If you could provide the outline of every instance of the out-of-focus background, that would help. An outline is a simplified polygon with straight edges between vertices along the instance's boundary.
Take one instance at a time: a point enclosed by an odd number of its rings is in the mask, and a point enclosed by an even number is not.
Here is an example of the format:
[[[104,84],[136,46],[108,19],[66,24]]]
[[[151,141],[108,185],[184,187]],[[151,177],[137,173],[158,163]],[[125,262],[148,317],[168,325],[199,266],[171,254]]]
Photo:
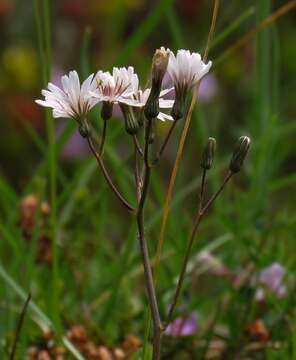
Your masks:
[[[235,294],[233,279],[250,266],[256,275],[274,265],[291,280],[295,275],[295,199],[296,173],[295,140],[296,34],[294,1],[251,0],[230,2],[222,0],[209,58],[213,61],[212,71],[203,80],[178,179],[167,234],[159,291],[162,313],[168,305],[190,230],[197,198],[200,152],[208,136],[215,136],[218,144],[214,170],[210,173],[208,194],[217,188],[225,172],[236,139],[242,134],[252,137],[252,148],[243,172],[234,179],[201,228],[200,237],[194,247],[190,274],[182,302],[187,314],[199,313],[195,319],[196,331],[184,340],[180,331],[173,336],[167,336],[165,353],[168,359],[198,359],[201,354],[197,338],[208,339],[206,351],[217,334],[209,321],[216,312],[220,346],[231,354],[251,356],[247,349],[244,354],[230,344],[235,340],[242,341],[241,350],[248,346],[249,337],[262,345],[262,334],[258,334],[258,320],[266,341],[256,354],[256,359],[289,359],[296,355],[296,346],[287,340],[296,329],[295,312],[292,296],[288,284],[283,297],[271,291],[264,304],[256,305],[254,282]],[[44,67],[38,46],[39,26],[44,26],[37,10],[42,8],[42,1],[18,0],[0,0],[0,252],[1,275],[0,286],[0,353],[3,359],[9,351],[23,298],[17,290],[31,291],[34,300],[43,313],[52,318],[50,274],[53,258],[50,235],[50,190],[46,121],[44,110],[35,103],[44,85],[42,74]],[[57,119],[55,128],[57,147],[57,197],[59,272],[60,313],[64,332],[83,328],[93,346],[119,347],[127,355],[133,345],[124,343],[127,334],[134,334],[135,350],[143,339],[145,298],[134,224],[128,215],[117,205],[102,179],[85,143],[78,133],[74,122]],[[164,45],[174,51],[180,48],[201,52],[205,49],[214,1],[198,0],[60,0],[50,2],[50,27],[52,50],[51,81],[59,86],[61,75],[76,68],[82,79],[99,69],[111,70],[113,66],[134,66],[144,86],[148,79],[152,56],[156,48]],[[135,202],[132,173],[132,146],[124,132],[120,114],[116,112],[110,126],[105,156],[115,180]],[[161,164],[153,177],[151,196],[147,211],[147,228],[152,254],[155,250],[167,183],[173,163],[182,126],[181,122]],[[26,319],[18,358],[23,359],[28,348],[45,344],[38,313]],[[209,260],[219,264],[221,272],[208,274]],[[159,137],[167,131],[167,124],[159,124]],[[228,296],[232,306],[224,308],[220,302]],[[79,343],[79,335],[70,333],[69,338]],[[268,341],[279,346],[274,351],[266,345]],[[247,319],[239,317],[245,311],[250,311]],[[292,4],[290,10],[285,12],[286,4]],[[271,282],[279,279],[272,273]],[[276,12],[282,7],[283,13]]]

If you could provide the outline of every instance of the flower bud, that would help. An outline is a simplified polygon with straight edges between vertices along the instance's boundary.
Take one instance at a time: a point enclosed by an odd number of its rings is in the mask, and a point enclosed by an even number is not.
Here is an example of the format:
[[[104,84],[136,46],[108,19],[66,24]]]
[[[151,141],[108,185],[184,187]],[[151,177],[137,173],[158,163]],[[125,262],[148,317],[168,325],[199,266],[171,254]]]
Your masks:
[[[150,120],[158,116],[159,110],[159,98],[161,89],[162,81],[168,65],[169,57],[169,50],[162,47],[156,50],[152,60],[152,84],[150,93],[144,108],[144,112],[147,119]]]
[[[128,134],[133,135],[137,133],[139,128],[139,124],[131,106],[129,106],[125,104],[121,104],[120,106],[124,117],[125,123],[125,128]]]
[[[160,47],[162,48],[156,50],[152,60],[152,88],[154,83],[154,87],[158,86],[159,87],[159,91],[160,93],[161,84],[167,68],[169,59],[169,52],[168,48],[167,51],[164,47]]]
[[[101,112],[101,116],[103,120],[108,120],[112,117],[113,107],[113,103],[108,101],[103,101]]]
[[[80,135],[84,138],[88,137],[89,136],[90,128],[89,130],[89,125],[86,119],[85,119],[80,122],[78,130],[79,130]]]
[[[152,93],[152,89],[149,96],[149,97],[144,107],[144,113],[147,119],[150,120],[157,117],[159,113],[159,100],[158,96],[154,96]]]
[[[232,173],[236,173],[240,171],[244,161],[246,157],[249,150],[250,144],[251,141],[249,137],[245,136],[241,136],[238,140],[236,147],[233,153],[229,168]]]
[[[209,170],[212,166],[213,161],[215,153],[216,147],[216,141],[214,138],[210,137],[209,137],[207,142],[202,153],[201,164],[200,162],[201,167],[205,170]]]
[[[186,91],[182,90],[181,91],[177,91],[175,92],[176,94],[175,99],[171,113],[171,115],[175,121],[182,119],[185,113],[187,95]]]

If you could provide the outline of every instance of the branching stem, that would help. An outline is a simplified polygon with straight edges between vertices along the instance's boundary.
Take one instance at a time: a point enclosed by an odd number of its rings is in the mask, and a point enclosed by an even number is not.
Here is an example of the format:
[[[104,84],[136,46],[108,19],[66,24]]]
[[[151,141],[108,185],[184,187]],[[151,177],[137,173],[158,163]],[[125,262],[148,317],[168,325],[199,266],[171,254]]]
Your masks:
[[[197,214],[191,233],[186,249],[182,264],[182,266],[173,300],[170,307],[166,322],[166,326],[172,321],[173,315],[181,292],[184,279],[186,272],[187,266],[191,252],[193,243],[199,226],[201,222],[203,217],[213,203],[216,199],[221,193],[232,176],[234,174],[231,172],[229,172],[218,190],[208,201],[204,206],[200,205]],[[203,192],[204,184],[201,188],[201,195]]]
[[[165,150],[168,143],[175,128],[177,123],[177,121],[173,121],[172,125],[171,125],[169,130],[165,138],[159,151],[155,160],[154,159],[154,163],[158,162],[162,155],[164,151]]]
[[[127,208],[130,212],[134,213],[136,211],[135,210],[123,196],[116,187],[112,181],[110,176],[104,164],[103,160],[100,155],[97,151],[93,142],[90,136],[87,136],[87,141],[89,146],[99,165],[106,181],[115,195],[125,208]]]

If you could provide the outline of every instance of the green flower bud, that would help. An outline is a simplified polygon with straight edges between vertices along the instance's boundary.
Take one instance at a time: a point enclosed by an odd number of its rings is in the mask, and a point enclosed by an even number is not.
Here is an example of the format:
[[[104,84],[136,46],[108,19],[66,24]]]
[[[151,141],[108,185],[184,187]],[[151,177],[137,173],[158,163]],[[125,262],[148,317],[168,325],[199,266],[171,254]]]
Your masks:
[[[249,137],[245,136],[241,136],[238,140],[236,147],[233,153],[229,168],[232,173],[236,173],[240,171],[244,161],[246,157],[249,150],[251,141]]]
[[[125,104],[121,104],[120,106],[124,117],[125,123],[125,128],[128,134],[133,135],[137,133],[140,126],[134,113],[132,107]]]
[[[157,92],[158,93],[153,92],[153,88],[152,88],[148,99],[144,107],[144,113],[147,119],[150,120],[157,117],[159,113],[159,93]]]
[[[104,101],[102,105],[101,114],[102,119],[105,120],[109,120],[112,116],[113,108],[113,104],[112,102]]]
[[[78,128],[80,135],[84,138],[88,137],[90,132],[90,130],[88,122],[86,119],[85,119],[80,122],[79,123],[79,128]]]
[[[184,115],[186,110],[187,94],[187,90],[185,89],[175,89],[176,94],[175,99],[171,113],[171,115],[175,121],[182,119]]]
[[[212,165],[214,158],[216,147],[216,141],[214,138],[210,137],[209,136],[207,143],[204,148],[203,153],[202,151],[201,164],[200,162],[201,167],[205,170],[209,170],[212,166]]]

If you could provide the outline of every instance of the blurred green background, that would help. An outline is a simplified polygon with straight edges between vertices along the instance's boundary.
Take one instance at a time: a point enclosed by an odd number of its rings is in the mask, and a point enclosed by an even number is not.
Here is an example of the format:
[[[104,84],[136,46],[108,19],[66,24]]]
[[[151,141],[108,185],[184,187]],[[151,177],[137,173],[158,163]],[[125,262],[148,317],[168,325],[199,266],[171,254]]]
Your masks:
[[[25,298],[17,290],[31,291],[39,310],[51,319],[61,314],[61,333],[74,324],[83,324],[94,341],[111,346],[120,343],[129,332],[143,339],[145,299],[134,221],[115,202],[90,155],[84,140],[80,138],[73,121],[55,120],[57,176],[56,202],[59,263],[58,304],[52,305],[52,273],[51,225],[46,206],[51,206],[49,168],[50,149],[47,145],[47,130],[44,112],[35,102],[44,86],[42,74],[45,65],[38,53],[38,21],[43,21],[38,12],[44,2],[25,0],[0,0],[0,100],[1,104],[0,123],[1,137],[0,150],[0,355],[5,358],[12,343],[18,314]],[[208,136],[216,137],[218,145],[215,166],[209,177],[208,194],[217,188],[225,173],[235,141],[242,134],[252,138],[252,148],[243,172],[236,176],[203,224],[194,248],[192,268],[198,267],[194,260],[200,251],[209,249],[233,272],[241,272],[251,263],[258,271],[275,262],[280,263],[292,277],[296,275],[295,237],[296,233],[295,195],[296,183],[295,121],[296,51],[295,7],[259,31],[254,31],[262,21],[282,6],[296,1],[251,0],[230,2],[222,0],[217,25],[209,57],[213,62],[212,72],[203,80],[178,179],[166,239],[158,292],[162,313],[166,311],[188,237],[196,204],[200,173],[199,166],[201,150]],[[52,50],[52,83],[59,84],[61,75],[75,68],[82,78],[100,69],[111,70],[113,66],[134,66],[144,85],[149,78],[151,59],[155,49],[163,45],[174,51],[182,48],[200,52],[204,51],[214,2],[202,0],[109,0],[49,0]],[[233,305],[218,314],[216,321],[227,328],[227,345],[238,340],[245,331],[246,324],[259,318],[264,320],[271,340],[281,342],[280,350],[264,349],[262,359],[292,359],[296,354],[296,327],[294,301],[291,292],[285,299],[269,298],[267,307],[258,309],[249,293],[235,291],[226,279],[206,278],[204,283],[194,272],[188,278],[182,303],[200,314],[200,326],[202,330],[226,293],[230,296]],[[132,171],[132,143],[123,132],[123,125],[116,112],[109,133],[105,156],[115,180],[132,201],[136,201]],[[162,162],[153,175],[151,195],[147,211],[147,229],[152,255],[155,251],[166,189],[182,126],[181,122]],[[21,339],[18,358],[23,359],[29,346],[41,340],[40,315],[31,310],[33,315],[27,317]],[[178,344],[173,354],[167,350],[167,358],[199,359],[200,351],[195,349],[193,341]],[[26,205],[24,198],[33,195],[33,224],[24,223]],[[235,51],[228,51],[252,30],[252,34]],[[241,319],[239,315],[247,311],[252,303],[249,319]],[[159,124],[159,136],[165,133],[168,124]],[[167,349],[174,349],[175,343],[169,343]]]

